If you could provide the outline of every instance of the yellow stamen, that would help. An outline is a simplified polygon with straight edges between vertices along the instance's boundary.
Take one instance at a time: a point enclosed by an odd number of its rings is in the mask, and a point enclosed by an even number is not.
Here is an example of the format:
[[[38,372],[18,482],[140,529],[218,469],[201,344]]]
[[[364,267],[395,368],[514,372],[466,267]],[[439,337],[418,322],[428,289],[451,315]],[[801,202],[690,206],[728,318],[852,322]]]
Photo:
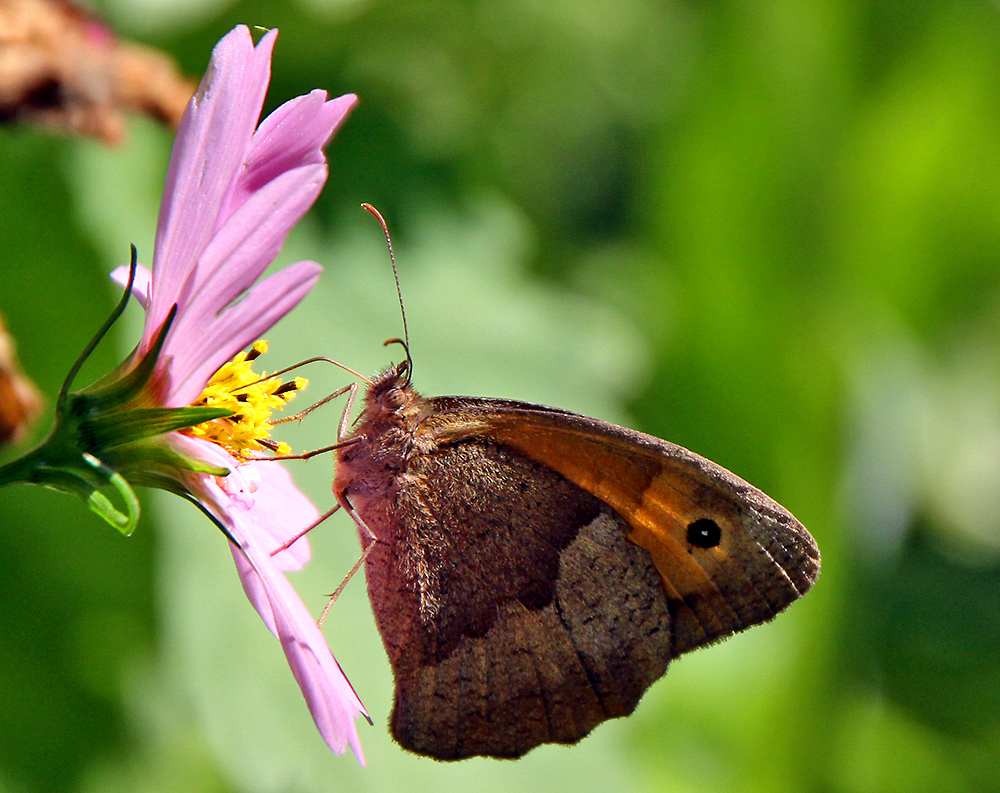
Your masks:
[[[255,456],[253,452],[267,451],[279,455],[289,454],[291,449],[288,443],[269,441],[270,433],[274,426],[268,421],[272,410],[279,410],[309,383],[306,379],[298,377],[286,384],[278,377],[266,378],[266,372],[259,375],[252,370],[253,361],[268,350],[268,343],[264,340],[256,342],[249,351],[240,352],[234,359],[221,367],[211,379],[194,405],[225,408],[233,412],[232,416],[203,423],[184,430],[189,435],[206,439],[221,446],[238,458],[249,459]]]

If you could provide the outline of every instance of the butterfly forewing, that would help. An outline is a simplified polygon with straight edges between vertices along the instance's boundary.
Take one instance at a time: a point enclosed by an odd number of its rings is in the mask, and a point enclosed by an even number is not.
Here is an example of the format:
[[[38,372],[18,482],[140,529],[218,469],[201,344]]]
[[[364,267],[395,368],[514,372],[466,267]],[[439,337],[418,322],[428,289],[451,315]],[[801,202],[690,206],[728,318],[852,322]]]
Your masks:
[[[435,405],[435,415],[448,416],[438,431],[452,441],[468,435],[485,437],[524,454],[558,472],[614,509],[632,528],[628,538],[651,553],[676,619],[675,655],[770,618],[807,591],[819,573],[819,552],[812,537],[787,510],[733,473],[677,445],[608,423],[563,411],[515,401],[446,397],[429,400]]]

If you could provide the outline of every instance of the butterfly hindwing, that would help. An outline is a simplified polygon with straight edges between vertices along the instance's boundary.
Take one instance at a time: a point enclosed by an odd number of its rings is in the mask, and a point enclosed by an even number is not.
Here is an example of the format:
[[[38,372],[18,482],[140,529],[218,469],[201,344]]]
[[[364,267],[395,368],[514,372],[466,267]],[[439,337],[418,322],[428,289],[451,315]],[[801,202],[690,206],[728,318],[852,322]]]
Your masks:
[[[397,697],[391,723],[394,734],[405,747],[444,759],[480,754],[514,758],[542,742],[575,742],[606,718],[630,714],[647,687],[664,672],[672,653],[669,609],[649,555],[626,539],[628,528],[614,511],[558,474],[519,453],[491,443],[469,440],[448,445],[413,462],[413,482],[397,494],[399,514],[409,516],[393,537],[379,538],[368,559],[369,592],[394,670]],[[449,487],[439,486],[444,473],[458,466],[464,474]]]

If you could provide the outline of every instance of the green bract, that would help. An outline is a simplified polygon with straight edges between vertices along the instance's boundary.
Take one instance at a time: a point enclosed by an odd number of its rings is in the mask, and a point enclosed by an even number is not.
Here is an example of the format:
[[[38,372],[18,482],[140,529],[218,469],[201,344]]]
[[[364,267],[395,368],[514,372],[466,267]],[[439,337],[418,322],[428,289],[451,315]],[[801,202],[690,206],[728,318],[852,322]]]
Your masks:
[[[194,501],[181,473],[185,471],[225,476],[229,469],[213,466],[181,453],[162,436],[207,421],[232,415],[231,411],[214,407],[152,408],[147,389],[158,356],[176,315],[171,310],[146,354],[134,366],[129,359],[111,373],[79,391],[70,390],[80,368],[126,308],[137,267],[136,248],[132,247],[129,281],[121,300],[71,369],[59,393],[54,426],[48,437],[30,452],[0,468],[0,486],[21,482],[41,485],[81,496],[92,510],[125,535],[132,533],[139,518],[139,504],[132,487],[138,485],[167,490]],[[123,510],[115,506],[101,488],[113,488],[124,503]]]

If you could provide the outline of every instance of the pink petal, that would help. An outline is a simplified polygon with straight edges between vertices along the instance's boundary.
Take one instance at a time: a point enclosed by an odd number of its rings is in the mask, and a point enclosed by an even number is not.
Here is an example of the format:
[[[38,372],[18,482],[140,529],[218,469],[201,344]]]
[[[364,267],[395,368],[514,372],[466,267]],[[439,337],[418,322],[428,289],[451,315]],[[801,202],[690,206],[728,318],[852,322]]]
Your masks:
[[[239,512],[244,526],[252,530],[259,546],[270,554],[313,524],[319,517],[319,511],[294,484],[290,474],[280,463],[268,461],[240,463],[221,447],[211,442],[179,433],[169,435],[170,444],[178,453],[218,468],[228,469],[231,473],[224,478],[192,473],[190,479],[191,488],[208,498],[207,506],[216,514]],[[310,549],[307,537],[302,536],[293,545],[272,557],[280,570],[300,570],[310,559]]]
[[[239,351],[248,347],[305,297],[318,279],[321,269],[315,262],[303,261],[294,264],[269,276],[251,289],[238,304],[231,308],[220,318],[207,327],[182,326],[173,340],[176,359],[171,363],[169,396],[163,403],[167,406],[184,406],[190,404],[197,398],[212,375]],[[178,379],[174,379],[174,370],[185,375]]]
[[[275,637],[280,639],[277,625],[271,605],[270,599],[262,578],[258,574],[244,553],[230,542],[230,548],[241,584],[248,599],[258,613],[267,628]]]
[[[265,330],[301,299],[302,270],[289,277],[290,300],[279,290],[270,300],[284,311],[266,310],[267,322],[247,321],[254,308],[248,301],[258,291],[251,288],[280,250],[290,230],[314,202],[328,175],[322,148],[357,101],[352,94],[329,101],[321,90],[285,103],[254,130],[266,90],[275,31],[268,32],[255,49],[246,27],[238,27],[222,39],[213,52],[210,67],[183,120],[171,158],[154,253],[152,296],[140,352],[144,351],[172,305],[178,305],[177,317],[160,356],[170,367],[159,366],[155,379],[158,399],[168,406],[181,406],[195,398],[215,369],[257,338],[245,338],[240,330],[251,327]],[[307,276],[310,287],[316,278]]]
[[[205,440],[174,432],[168,436],[170,443],[178,453],[217,468],[224,468],[239,476],[238,472],[239,462],[220,446],[216,444]],[[191,474],[200,478],[201,474]]]
[[[132,295],[144,309],[148,310],[151,298],[151,274],[149,270],[138,264],[132,288]],[[130,267],[124,264],[111,272],[111,279],[121,287],[125,287],[128,282]]]
[[[255,48],[247,27],[239,26],[222,39],[214,50],[208,71],[182,120],[170,161],[154,250],[152,274],[141,268],[134,289],[148,311],[140,355],[175,304],[178,313],[159,358],[152,382],[161,406],[180,407],[193,403],[217,369],[255,341],[306,295],[319,277],[319,264],[302,260],[257,282],[283,244],[291,228],[311,206],[328,176],[322,148],[356,102],[352,95],[329,101],[321,90],[286,103],[255,129],[270,76],[270,57],[277,31],[268,32]],[[236,543],[231,548],[245,593],[269,629],[278,637],[322,737],[334,752],[343,753],[349,745],[364,764],[354,719],[365,712],[312,617],[281,571],[298,569],[309,560],[309,543],[303,538],[273,557],[271,553],[318,519],[318,511],[294,485],[287,471],[275,462],[240,463],[218,445],[172,432],[168,440],[179,453],[230,472],[225,478],[189,472],[182,476],[194,495],[227,529]]]
[[[333,656],[326,641],[308,610],[279,567],[282,556],[297,560],[293,552],[305,539],[300,539],[287,551],[272,557],[270,552],[315,521],[319,514],[292,483],[286,471],[277,463],[249,463],[233,471],[259,483],[249,508],[244,499],[234,499],[219,486],[220,478],[204,475],[193,476],[191,484],[199,498],[228,529],[240,547],[230,546],[245,593],[270,631],[280,640],[291,670],[298,683],[320,733],[332,751],[342,755],[349,746],[363,766],[364,759],[354,719],[360,715],[367,718],[367,713]],[[195,449],[191,444],[213,445],[196,439],[185,438],[186,448]],[[218,452],[213,452],[214,464],[222,462]],[[244,471],[249,466],[257,475],[250,476]]]
[[[199,290],[185,306],[184,321],[198,323],[213,318],[256,282],[280,250],[289,232],[314,202],[326,179],[326,164],[303,167],[283,174],[252,194],[215,234],[199,259],[200,281]]]
[[[247,196],[284,172],[303,165],[324,163],[322,149],[356,104],[357,96],[345,95],[326,102],[326,91],[314,90],[310,94],[288,101],[268,116],[260,125],[254,137],[245,168],[238,181],[231,200],[237,207]]]
[[[249,534],[244,536],[239,515],[235,513],[233,533],[243,548],[232,548],[245,592],[259,601],[258,612],[280,640],[290,667],[300,687],[320,734],[334,753],[343,754],[349,745],[362,765],[364,761],[355,722],[357,715],[368,717],[366,711],[338,665],[318,627],[292,586],[277,568],[269,555],[258,547]]]
[[[197,286],[197,259],[218,227],[221,207],[225,206],[252,139],[264,100],[270,73],[270,57],[277,31],[268,31],[255,49],[246,26],[238,26],[215,46],[209,68],[180,125],[168,169],[153,258],[154,300],[147,327],[158,327],[173,303],[183,303],[187,293]],[[148,343],[150,332],[143,340]]]
[[[265,462],[242,463],[238,469],[245,475],[249,469],[256,473],[257,490],[254,506],[245,516],[253,525],[257,545],[270,554],[317,521],[320,516],[315,506],[294,484],[288,471],[279,462]],[[271,557],[278,568],[284,571],[298,570],[310,560],[310,548],[306,537],[302,537],[286,550]]]

